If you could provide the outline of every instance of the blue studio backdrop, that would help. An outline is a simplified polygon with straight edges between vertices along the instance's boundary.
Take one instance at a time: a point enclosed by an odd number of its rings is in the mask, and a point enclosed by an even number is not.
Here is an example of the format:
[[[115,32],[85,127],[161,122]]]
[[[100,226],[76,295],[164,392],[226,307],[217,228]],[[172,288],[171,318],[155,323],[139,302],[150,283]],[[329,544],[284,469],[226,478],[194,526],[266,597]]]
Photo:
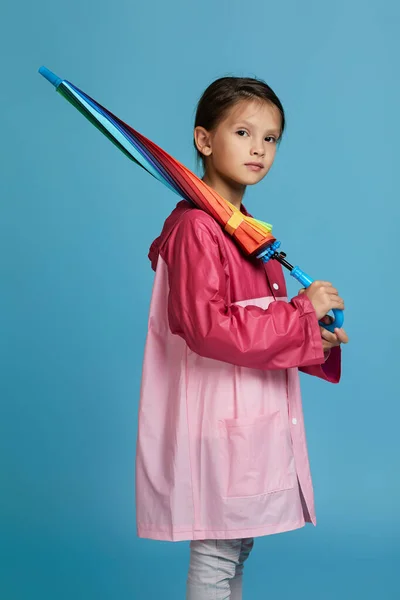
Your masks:
[[[289,259],[315,278],[332,280],[346,301],[345,326],[351,341],[343,350],[343,379],[338,387],[302,375],[303,399],[319,526],[257,539],[245,571],[245,598],[279,597],[313,600],[399,598],[395,566],[399,559],[399,420],[397,302],[400,292],[398,271],[400,92],[398,73],[400,7],[394,0],[340,0],[334,4],[315,0],[253,3],[223,0],[117,3],[39,0],[35,3],[6,3],[2,13],[1,158],[0,279],[0,406],[0,510],[1,524],[0,597],[5,600],[130,600],[138,598],[183,599],[189,552],[188,544],[138,540],[135,529],[134,468],[140,376],[153,276],[146,252],[178,198],[122,155],[36,73],[42,64],[78,86],[193,170],[195,166],[192,132],[196,102],[212,80],[223,75],[257,76],[267,81],[280,96],[287,114],[287,128],[273,168],[263,183],[246,191],[245,203],[256,217],[270,222]],[[291,296],[299,286],[289,281]]]

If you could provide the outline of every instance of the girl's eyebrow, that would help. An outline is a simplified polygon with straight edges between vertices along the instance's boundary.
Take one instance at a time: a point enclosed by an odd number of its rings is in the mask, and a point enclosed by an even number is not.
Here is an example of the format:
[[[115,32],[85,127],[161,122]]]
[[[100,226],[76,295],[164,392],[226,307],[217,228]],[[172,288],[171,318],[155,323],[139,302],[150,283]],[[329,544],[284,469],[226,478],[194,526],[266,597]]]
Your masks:
[[[244,120],[240,121],[239,121],[234,124],[235,126],[244,125],[250,129],[254,126],[250,123]],[[274,134],[279,137],[280,133],[280,130],[274,129],[268,129],[266,132],[266,134]]]

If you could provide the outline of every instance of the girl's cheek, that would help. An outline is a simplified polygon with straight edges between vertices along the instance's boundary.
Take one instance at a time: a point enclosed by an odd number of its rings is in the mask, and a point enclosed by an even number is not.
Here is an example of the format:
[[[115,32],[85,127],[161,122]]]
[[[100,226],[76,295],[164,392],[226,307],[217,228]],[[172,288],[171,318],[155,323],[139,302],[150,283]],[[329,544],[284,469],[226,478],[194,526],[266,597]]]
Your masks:
[[[276,146],[273,146],[273,148],[271,152],[270,151],[270,155],[271,165],[274,160],[276,155]]]

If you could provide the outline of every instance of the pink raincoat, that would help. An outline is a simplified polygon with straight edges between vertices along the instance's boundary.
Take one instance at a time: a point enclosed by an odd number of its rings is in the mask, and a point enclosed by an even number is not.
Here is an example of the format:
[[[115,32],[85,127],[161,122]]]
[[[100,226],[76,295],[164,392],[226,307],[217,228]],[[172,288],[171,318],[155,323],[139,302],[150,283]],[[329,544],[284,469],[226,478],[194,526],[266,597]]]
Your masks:
[[[136,499],[138,536],[160,540],[223,539],[254,537],[300,528],[308,521],[315,524],[314,501],[303,420],[298,369],[334,383],[340,380],[340,346],[324,357],[319,326],[313,306],[306,295],[298,295],[288,302],[282,268],[277,261],[263,262],[245,258],[233,241],[208,214],[181,201],[166,221],[161,235],[151,246],[149,257],[156,272],[149,317],[142,378],[136,458]]]

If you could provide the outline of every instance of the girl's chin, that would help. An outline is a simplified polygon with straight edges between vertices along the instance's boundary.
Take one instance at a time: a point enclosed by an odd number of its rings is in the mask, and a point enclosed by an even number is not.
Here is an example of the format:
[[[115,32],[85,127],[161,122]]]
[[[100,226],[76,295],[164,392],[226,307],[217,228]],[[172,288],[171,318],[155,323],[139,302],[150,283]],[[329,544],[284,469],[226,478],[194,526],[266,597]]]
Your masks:
[[[265,171],[264,170],[263,174],[254,172],[240,178],[240,183],[243,185],[253,185],[257,183],[263,179],[265,175]]]
[[[227,182],[234,186],[242,186],[253,185],[257,183],[263,179],[266,174],[265,170],[259,172],[247,171],[238,173],[238,170],[233,173],[229,172],[222,173],[224,172],[220,171],[220,176]]]

